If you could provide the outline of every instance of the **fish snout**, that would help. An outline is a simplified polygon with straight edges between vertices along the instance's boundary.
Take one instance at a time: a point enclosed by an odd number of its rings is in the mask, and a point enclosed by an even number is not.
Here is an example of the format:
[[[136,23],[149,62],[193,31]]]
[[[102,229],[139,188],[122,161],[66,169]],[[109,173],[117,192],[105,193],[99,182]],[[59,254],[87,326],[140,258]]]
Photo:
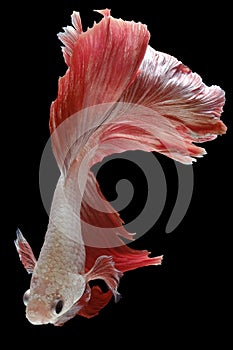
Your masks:
[[[27,305],[26,312],[26,316],[30,323],[34,324],[35,325],[39,325],[46,324],[50,323],[51,319],[51,311],[48,307],[44,301],[40,300],[33,300],[32,302]]]

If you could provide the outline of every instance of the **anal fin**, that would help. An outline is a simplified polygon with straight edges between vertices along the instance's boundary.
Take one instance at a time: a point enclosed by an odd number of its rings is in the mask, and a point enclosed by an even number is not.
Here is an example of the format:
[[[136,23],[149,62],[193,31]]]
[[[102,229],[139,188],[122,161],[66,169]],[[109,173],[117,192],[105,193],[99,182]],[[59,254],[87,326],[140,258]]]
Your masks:
[[[99,286],[93,286],[91,290],[91,297],[88,303],[85,304],[78,313],[78,315],[88,318],[91,318],[99,314],[99,311],[105,307],[109,302],[112,297],[112,293],[110,290],[104,293]]]

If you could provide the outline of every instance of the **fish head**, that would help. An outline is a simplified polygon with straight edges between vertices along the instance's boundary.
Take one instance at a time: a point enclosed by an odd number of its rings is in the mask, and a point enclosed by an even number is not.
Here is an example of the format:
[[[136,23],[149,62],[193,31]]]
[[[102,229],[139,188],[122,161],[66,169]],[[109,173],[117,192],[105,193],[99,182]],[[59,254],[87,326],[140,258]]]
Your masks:
[[[76,275],[68,273],[61,284],[55,281],[48,280],[43,277],[33,276],[31,282],[30,289],[25,292],[23,299],[24,303],[26,306],[26,316],[30,323],[35,325],[52,324],[58,323],[56,321],[69,311],[77,301],[81,298],[84,293],[86,286],[85,278],[81,275]]]

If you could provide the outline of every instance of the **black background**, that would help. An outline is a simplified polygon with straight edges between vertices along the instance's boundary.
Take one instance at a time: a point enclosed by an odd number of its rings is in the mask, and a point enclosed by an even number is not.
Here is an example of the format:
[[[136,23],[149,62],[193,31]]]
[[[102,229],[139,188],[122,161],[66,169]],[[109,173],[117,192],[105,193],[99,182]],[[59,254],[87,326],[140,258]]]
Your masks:
[[[2,317],[4,325],[12,335],[7,337],[9,344],[14,339],[13,334],[17,335],[17,345],[26,347],[45,346],[50,342],[55,348],[64,340],[69,347],[92,346],[107,348],[113,345],[122,346],[126,343],[133,347],[141,342],[146,347],[154,348],[171,340],[174,345],[184,345],[187,349],[193,344],[201,345],[225,341],[228,332],[225,317],[229,309],[230,255],[230,237],[232,233],[231,215],[232,211],[232,114],[231,105],[232,101],[230,79],[231,72],[230,41],[229,35],[230,27],[229,10],[224,4],[207,6],[194,2],[186,5],[176,2],[172,6],[164,2],[160,5],[145,0],[126,7],[126,2],[114,1],[87,1],[83,2],[75,1],[58,1],[54,6],[47,2],[32,2],[27,5],[22,3],[7,5],[1,11],[2,21],[7,24],[2,29],[2,76],[7,78],[4,87],[6,108],[3,114],[2,141],[2,160],[4,179],[2,183],[3,220],[6,224],[2,233],[4,240],[2,269],[4,278],[2,286],[4,310]],[[174,163],[158,155],[167,178],[168,196],[165,208],[159,220],[151,230],[134,244],[137,249],[149,249],[153,255],[164,254],[164,261],[161,267],[149,267],[126,273],[120,282],[121,301],[116,305],[113,301],[96,317],[89,320],[77,316],[62,327],[46,326],[33,326],[25,319],[22,295],[29,285],[29,277],[21,265],[14,247],[15,232],[18,226],[30,242],[37,257],[42,245],[48,218],[41,201],[38,182],[38,174],[41,155],[49,135],[48,124],[50,103],[56,98],[58,77],[63,75],[66,69],[56,34],[65,26],[70,24],[70,16],[73,10],[80,11],[84,29],[101,18],[92,9],[111,8],[113,17],[146,23],[151,34],[150,45],[156,49],[174,55],[193,70],[200,74],[207,85],[217,84],[226,91],[226,103],[222,118],[228,127],[228,133],[205,145],[208,154],[194,165],[194,193],[187,213],[180,225],[170,235],[164,232],[175,197],[177,187]],[[132,178],[137,185],[134,205],[121,214],[126,222],[140,209],[142,195],[145,189],[143,176],[128,165],[119,169],[119,163],[113,164],[102,169],[99,180],[107,198],[114,199],[114,183],[118,176]]]

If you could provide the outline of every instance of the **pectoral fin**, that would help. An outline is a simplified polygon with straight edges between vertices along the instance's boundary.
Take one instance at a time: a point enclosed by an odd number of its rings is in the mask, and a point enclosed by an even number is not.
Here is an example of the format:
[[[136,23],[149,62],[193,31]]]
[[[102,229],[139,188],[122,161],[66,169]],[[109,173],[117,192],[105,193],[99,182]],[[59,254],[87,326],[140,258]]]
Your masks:
[[[29,244],[24,237],[19,229],[17,229],[16,234],[17,234],[17,238],[14,242],[21,261],[28,273],[32,273],[34,269],[36,262],[37,262],[35,257]]]
[[[94,264],[94,265],[91,269],[86,275],[87,282],[91,280],[101,279],[104,280],[109,289],[111,290],[114,295],[116,301],[118,300],[120,295],[117,290],[117,288],[119,284],[120,278],[122,277],[123,273],[115,268],[114,262],[112,257],[110,256],[102,255],[97,258]]]

